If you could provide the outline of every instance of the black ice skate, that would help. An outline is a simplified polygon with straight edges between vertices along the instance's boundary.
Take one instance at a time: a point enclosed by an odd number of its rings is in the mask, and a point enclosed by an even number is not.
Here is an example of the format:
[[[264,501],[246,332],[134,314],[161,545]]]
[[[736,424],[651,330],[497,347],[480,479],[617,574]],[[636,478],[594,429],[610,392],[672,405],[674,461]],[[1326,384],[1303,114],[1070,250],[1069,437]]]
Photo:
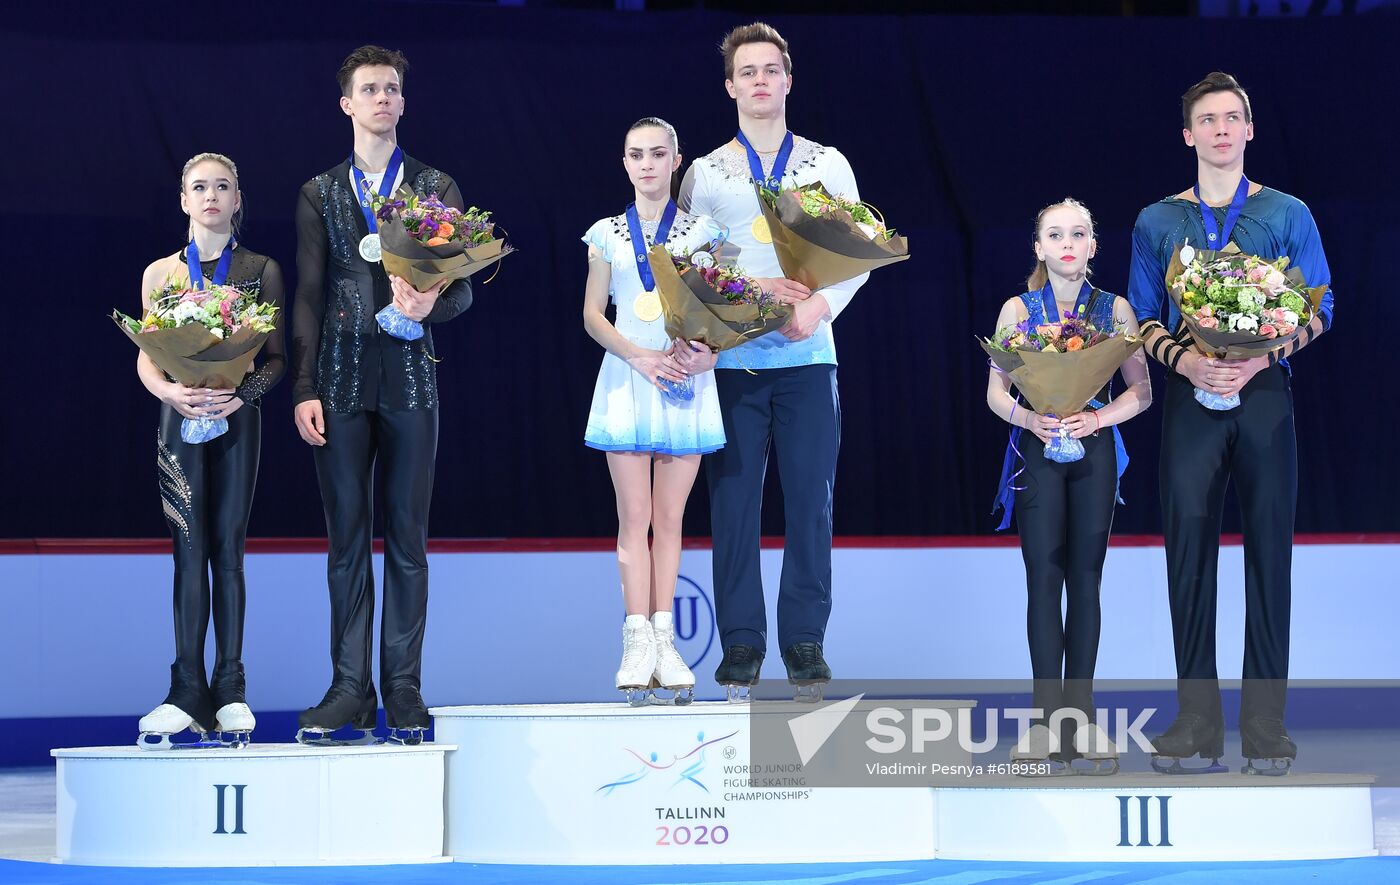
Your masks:
[[[825,684],[831,680],[832,672],[824,659],[821,644],[809,641],[795,643],[783,651],[783,660],[787,670],[789,682],[795,686],[794,701],[818,703],[822,698]]]
[[[384,698],[387,725],[390,731],[388,741],[397,744],[411,746],[420,744],[432,722],[417,685],[410,682],[401,682],[387,689]]]
[[[1224,731],[1222,723],[1212,721],[1201,715],[1183,713],[1178,716],[1165,733],[1152,741],[1154,749],[1152,766],[1155,771],[1172,775],[1219,773],[1228,770],[1219,762],[1224,753]],[[1193,767],[1182,766],[1182,761],[1196,756],[1212,760],[1208,765]]]
[[[372,682],[364,693],[349,683],[335,682],[328,690],[320,703],[300,714],[298,719],[299,729],[295,738],[299,743],[317,746],[345,746],[373,744],[376,740],[373,731],[376,724],[378,703]],[[346,739],[332,738],[330,734],[350,725],[359,733],[355,737]]]
[[[744,703],[750,701],[750,690],[757,681],[765,654],[752,646],[744,645],[733,645],[725,648],[724,657],[715,673],[715,681],[726,688],[726,700],[732,703]]]
[[[1287,734],[1281,719],[1268,717],[1252,717],[1241,721],[1240,729],[1242,741],[1242,750],[1247,762],[1240,772],[1250,775],[1281,776],[1288,774],[1297,755],[1297,747]]]

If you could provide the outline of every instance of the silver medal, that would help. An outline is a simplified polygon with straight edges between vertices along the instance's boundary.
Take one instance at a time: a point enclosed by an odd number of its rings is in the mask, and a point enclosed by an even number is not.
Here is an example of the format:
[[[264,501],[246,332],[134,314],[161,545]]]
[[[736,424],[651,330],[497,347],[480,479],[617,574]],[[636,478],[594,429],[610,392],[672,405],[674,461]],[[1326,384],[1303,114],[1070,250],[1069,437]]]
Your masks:
[[[1195,250],[1188,243],[1181,248],[1180,253],[1180,259],[1183,265],[1189,265],[1195,257]]]
[[[382,256],[382,249],[380,237],[377,233],[369,233],[359,243],[358,250],[361,257],[366,261],[372,263],[380,261]]]

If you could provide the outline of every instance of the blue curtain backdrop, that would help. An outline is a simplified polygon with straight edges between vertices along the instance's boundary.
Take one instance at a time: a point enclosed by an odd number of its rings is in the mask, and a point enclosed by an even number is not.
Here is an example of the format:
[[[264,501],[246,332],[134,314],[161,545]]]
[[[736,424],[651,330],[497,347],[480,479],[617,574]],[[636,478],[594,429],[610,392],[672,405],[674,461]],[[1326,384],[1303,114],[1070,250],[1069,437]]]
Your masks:
[[[493,209],[519,249],[466,315],[436,331],[443,409],[431,532],[436,536],[606,536],[616,529],[613,496],[603,457],[580,443],[600,353],[580,324],[585,228],[630,201],[619,149],[629,123],[656,114],[678,126],[687,159],[709,152],[736,128],[715,44],[727,28],[753,18],[713,12],[628,14],[410,3],[319,3],[213,12],[190,4],[87,15],[68,7],[7,12],[8,121],[1,141],[0,238],[6,245],[3,495],[0,536],[164,536],[153,453],[158,406],[134,376],[135,350],[105,318],[112,308],[138,309],[141,269],[184,242],[176,189],[182,161],[200,150],[224,151],[240,164],[247,216],[243,242],[294,272],[293,206],[298,186],[348,154],[351,125],[338,109],[334,73],[348,50],[367,41],[404,49],[410,60],[401,141],[410,153],[455,175],[468,202]],[[1195,157],[1180,141],[1179,94],[1215,68],[1233,71],[1252,93],[1257,128],[1247,165],[1251,178],[1303,197],[1316,216],[1331,263],[1337,302],[1336,329],[1295,360],[1300,472],[1299,531],[1400,531],[1393,495],[1390,365],[1397,249],[1393,46],[1400,42],[1398,19],[1254,20],[773,16],[796,57],[788,120],[797,133],[840,148],[852,161],[863,193],[910,239],[913,260],[876,272],[837,324],[844,431],[835,507],[838,534],[984,534],[1007,429],[984,407],[985,361],[972,336],[987,333],[1002,300],[1018,292],[1031,261],[1031,221],[1040,206],[1071,193],[1092,207],[1100,228],[1096,283],[1123,292],[1132,223],[1141,206],[1191,184]],[[288,379],[265,399],[262,467],[251,535],[312,537],[325,531],[311,455],[292,428]],[[1157,465],[1159,406],[1124,428],[1132,457],[1115,530],[1158,532]],[[687,534],[709,533],[703,477],[687,515]],[[781,532],[780,498],[769,497],[764,532]]]

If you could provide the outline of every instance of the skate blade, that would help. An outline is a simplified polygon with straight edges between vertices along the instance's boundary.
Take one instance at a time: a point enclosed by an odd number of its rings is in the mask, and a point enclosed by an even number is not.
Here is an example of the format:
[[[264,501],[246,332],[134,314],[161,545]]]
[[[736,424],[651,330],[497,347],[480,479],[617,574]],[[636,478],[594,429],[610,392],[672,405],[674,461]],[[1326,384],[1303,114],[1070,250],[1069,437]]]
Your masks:
[[[1073,774],[1084,776],[1099,777],[1116,775],[1120,770],[1119,760],[1115,757],[1099,758],[1082,758],[1076,761],[1085,763],[1085,765],[1076,766],[1074,760],[1068,764]]]
[[[1208,765],[1197,767],[1189,767],[1182,765],[1182,758],[1158,756],[1154,754],[1151,762],[1153,770],[1161,774],[1174,775],[1194,775],[1224,773],[1229,770],[1219,761],[1219,757],[1213,757]]]
[[[794,682],[790,681],[794,686],[794,701],[801,703],[817,703],[823,700],[825,682]]]
[[[390,727],[390,733],[385,742],[403,746],[416,746],[423,743],[427,728],[417,727],[398,728]]]
[[[136,741],[136,746],[142,750],[156,751],[169,750],[172,745],[169,734],[156,732],[143,732],[138,737]],[[149,738],[157,738],[153,743]]]
[[[381,742],[372,732],[364,729],[356,729],[358,736],[351,738],[337,738],[331,737],[331,731],[317,729],[299,728],[296,737],[296,741],[304,746],[328,747],[368,746]]]
[[[172,740],[173,735],[169,733],[155,732],[144,732],[139,735],[136,743],[139,748],[146,750],[161,751],[221,748],[223,744],[216,740],[212,740],[207,732],[195,731],[195,739],[187,741],[176,741]],[[159,739],[152,744],[148,739],[153,737]]]
[[[251,730],[218,731],[215,739],[219,746],[232,749],[243,749],[251,744]]]
[[[660,687],[652,690],[650,701],[653,705],[674,706],[685,706],[691,704],[694,699],[693,686],[680,686],[675,688],[665,687]],[[670,691],[671,695],[665,696],[657,692]]]
[[[745,684],[725,684],[724,687],[726,691],[726,702],[733,704],[747,704],[751,702],[751,692],[752,686]]]
[[[632,707],[642,707],[648,705],[653,692],[650,687],[628,686],[623,686],[618,689],[623,692],[628,705]]]
[[[1247,759],[1246,763],[1241,769],[1242,774],[1270,777],[1281,777],[1287,775],[1291,770],[1292,760],[1286,757],[1280,758],[1253,758]],[[1267,763],[1269,767],[1263,767],[1255,763]]]

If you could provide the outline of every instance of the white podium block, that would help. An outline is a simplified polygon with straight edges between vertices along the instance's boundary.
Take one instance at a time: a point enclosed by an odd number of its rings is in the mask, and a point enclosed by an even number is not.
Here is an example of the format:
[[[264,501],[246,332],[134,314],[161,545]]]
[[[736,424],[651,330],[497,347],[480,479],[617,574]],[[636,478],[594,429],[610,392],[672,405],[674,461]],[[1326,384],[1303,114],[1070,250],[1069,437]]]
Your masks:
[[[1065,776],[1040,779],[1029,787],[1025,778],[1001,787],[936,789],[938,858],[964,860],[1115,862],[1321,860],[1375,855],[1370,776],[1352,775],[1293,774],[1278,778],[1226,774],[1191,776],[1125,773],[1110,777]]]
[[[83,865],[186,867],[416,863],[443,861],[444,754],[451,746],[430,743],[412,747],[382,745],[326,748],[287,744],[255,744],[246,748],[152,751],[131,747],[57,749],[57,861]]]
[[[432,709],[437,737],[460,748],[447,755],[447,852],[460,862],[554,864],[641,864],[770,863],[909,860],[934,858],[933,794],[931,788],[809,788],[800,770],[749,771],[749,707],[720,703],[630,708],[622,704],[445,707]]]

